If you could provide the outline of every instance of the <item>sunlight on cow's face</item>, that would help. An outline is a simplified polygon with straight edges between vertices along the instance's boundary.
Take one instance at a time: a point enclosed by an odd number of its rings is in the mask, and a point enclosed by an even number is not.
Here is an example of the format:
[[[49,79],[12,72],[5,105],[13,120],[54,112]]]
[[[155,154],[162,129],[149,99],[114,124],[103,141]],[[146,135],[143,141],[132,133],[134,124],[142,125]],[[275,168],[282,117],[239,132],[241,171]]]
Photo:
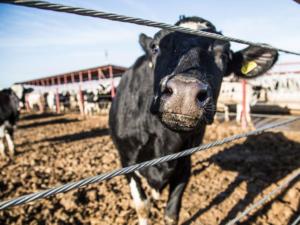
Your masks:
[[[230,50],[230,44],[226,42],[179,32],[162,30],[155,34],[154,38],[150,38],[143,34],[140,35],[140,43],[146,54],[149,66],[152,69],[154,77],[154,98],[151,108],[151,112],[159,117],[162,123],[172,130],[179,131],[193,131],[201,124],[209,124],[213,122],[213,118],[216,111],[216,104],[223,76],[233,73],[238,76],[249,78],[255,77],[261,75],[271,68],[276,61],[278,55],[276,51],[251,46],[235,53]],[[176,24],[194,29],[199,29],[214,33],[218,33],[213,25],[199,17],[195,17],[186,22]],[[242,69],[250,63],[255,66],[250,70]]]
[[[166,34],[160,33],[154,39],[152,43],[153,55],[154,82],[155,99],[152,106],[153,110],[159,117],[166,126],[174,130],[183,131],[190,131],[194,129],[202,123],[212,123],[215,112],[215,105],[221,84],[222,78],[226,70],[227,57],[226,48],[226,43],[221,48],[222,53],[216,52],[214,46],[215,42],[211,39],[175,32],[167,32]]]

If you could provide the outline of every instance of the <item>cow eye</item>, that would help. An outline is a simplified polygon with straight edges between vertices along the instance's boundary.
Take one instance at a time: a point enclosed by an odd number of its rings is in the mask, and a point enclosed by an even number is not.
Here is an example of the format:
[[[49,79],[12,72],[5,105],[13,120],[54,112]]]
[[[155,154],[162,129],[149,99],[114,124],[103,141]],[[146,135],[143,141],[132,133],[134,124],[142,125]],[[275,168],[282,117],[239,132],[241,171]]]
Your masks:
[[[159,46],[156,44],[152,44],[151,46],[151,50],[153,54],[155,54],[159,53]]]

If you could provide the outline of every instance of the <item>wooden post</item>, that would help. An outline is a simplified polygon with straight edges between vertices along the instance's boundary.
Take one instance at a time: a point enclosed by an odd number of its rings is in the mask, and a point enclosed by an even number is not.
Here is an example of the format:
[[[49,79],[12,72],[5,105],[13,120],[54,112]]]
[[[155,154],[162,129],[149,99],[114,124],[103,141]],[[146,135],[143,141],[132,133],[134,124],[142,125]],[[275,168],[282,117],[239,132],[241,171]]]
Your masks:
[[[83,76],[82,72],[79,72],[79,75],[80,83],[84,82],[83,81]]]
[[[102,69],[99,68],[98,71],[98,78],[99,80],[103,78],[105,78],[103,74]]]
[[[92,77],[91,70],[88,70],[88,80],[91,81],[92,79]]]
[[[67,75],[65,73],[64,78],[64,84],[67,84]]]
[[[245,129],[247,128],[246,113],[247,113],[246,110],[247,110],[246,107],[246,90],[247,92],[246,87],[246,80],[242,80],[242,113],[241,118],[242,128]]]
[[[81,83],[79,86],[79,100],[78,98],[79,102],[79,107],[80,113],[83,117],[85,115],[84,108],[84,100],[82,91],[81,87]]]
[[[45,103],[43,99],[45,98],[42,97],[42,99],[40,99],[39,103],[38,101],[39,113],[44,113],[45,107],[44,103]],[[39,91],[39,92],[40,96],[44,96],[43,95],[41,91]],[[43,80],[42,81],[41,80],[42,84],[44,87],[43,83],[44,84]]]
[[[60,113],[60,102],[58,88],[56,88],[56,112],[59,113]]]
[[[26,111],[29,112],[30,112],[30,108],[29,104],[28,99],[29,94],[26,94],[25,97],[25,103]]]
[[[114,83],[113,72],[112,66],[109,66],[109,75],[111,79],[111,97],[114,98],[116,94],[115,91]]]
[[[73,72],[71,75],[71,82],[74,83],[75,83],[75,79],[74,74]]]

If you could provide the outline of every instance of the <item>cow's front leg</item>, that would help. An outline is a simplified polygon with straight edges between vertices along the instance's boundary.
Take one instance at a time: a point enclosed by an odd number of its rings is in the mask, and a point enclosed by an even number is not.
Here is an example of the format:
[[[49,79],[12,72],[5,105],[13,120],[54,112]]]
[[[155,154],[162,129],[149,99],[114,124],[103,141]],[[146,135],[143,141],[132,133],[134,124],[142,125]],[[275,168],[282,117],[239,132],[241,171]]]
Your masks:
[[[15,149],[13,141],[13,128],[10,129],[5,132],[5,137],[7,142],[9,153],[12,157],[14,155],[15,151]]]
[[[136,211],[138,215],[139,223],[139,225],[145,225],[149,224],[147,222],[149,214],[149,203],[147,199],[147,197],[142,187],[140,178],[135,174],[131,174],[133,175],[128,176],[129,183],[130,185],[131,195],[133,199]]]
[[[247,123],[251,129],[255,129],[255,127],[252,121],[251,114],[251,110],[249,104],[246,108],[246,119]]]
[[[168,225],[176,225],[178,222],[181,205],[182,197],[185,189],[188,183],[190,177],[191,171],[190,172],[191,166],[191,162],[190,157],[186,157],[178,160],[178,165],[176,169],[176,174],[171,178],[170,182],[169,195],[168,202],[166,207],[165,216],[165,224]]]
[[[2,158],[6,158],[5,149],[4,142],[3,141],[3,137],[0,136],[0,154]]]
[[[2,141],[4,141],[5,131],[5,126],[4,124],[0,126],[0,156],[1,154],[2,158],[5,158],[6,157],[5,150],[4,142]]]
[[[226,122],[229,122],[230,121],[229,112],[229,106],[225,105],[224,106],[224,117]]]
[[[241,123],[242,113],[243,113],[242,110],[242,105],[241,104],[237,104],[236,107],[236,123],[239,124]]]

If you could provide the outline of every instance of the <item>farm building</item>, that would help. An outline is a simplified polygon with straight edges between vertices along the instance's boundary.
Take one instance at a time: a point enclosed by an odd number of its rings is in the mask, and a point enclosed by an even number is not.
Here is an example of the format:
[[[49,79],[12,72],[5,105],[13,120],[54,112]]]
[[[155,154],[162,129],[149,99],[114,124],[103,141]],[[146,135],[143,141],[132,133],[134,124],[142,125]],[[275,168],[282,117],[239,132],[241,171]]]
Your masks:
[[[65,73],[39,78],[31,80],[20,82],[20,84],[23,84],[39,86],[45,86],[76,83],[95,80],[99,80],[109,78],[120,77],[122,74],[126,69],[125,67],[113,65],[104,65],[102,66],[94,67]]]

